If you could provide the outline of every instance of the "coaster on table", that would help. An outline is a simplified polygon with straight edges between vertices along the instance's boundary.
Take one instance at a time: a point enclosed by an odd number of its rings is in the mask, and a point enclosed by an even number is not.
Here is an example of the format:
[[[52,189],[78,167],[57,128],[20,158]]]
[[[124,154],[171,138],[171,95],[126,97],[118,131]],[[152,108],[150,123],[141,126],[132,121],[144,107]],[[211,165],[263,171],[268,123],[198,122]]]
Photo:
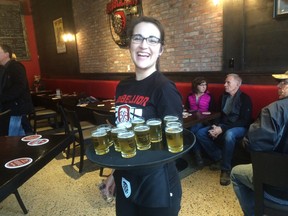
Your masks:
[[[38,146],[43,145],[49,142],[49,139],[43,138],[44,139],[39,139],[28,142],[27,145],[32,146]]]
[[[39,139],[43,136],[42,135],[36,134],[32,135],[26,136],[21,139],[21,141],[28,142]]]
[[[14,169],[26,166],[30,164],[31,162],[32,164],[33,159],[28,157],[24,157],[20,158],[14,159],[10,161],[5,164],[5,167],[9,169]]]

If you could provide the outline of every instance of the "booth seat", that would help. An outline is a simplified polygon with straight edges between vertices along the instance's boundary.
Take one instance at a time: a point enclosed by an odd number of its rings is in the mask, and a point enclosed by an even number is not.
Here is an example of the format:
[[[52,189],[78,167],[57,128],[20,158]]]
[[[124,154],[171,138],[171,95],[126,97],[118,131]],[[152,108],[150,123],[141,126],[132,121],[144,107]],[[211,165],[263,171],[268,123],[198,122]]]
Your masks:
[[[53,90],[60,89],[63,93],[72,94],[74,91],[78,94],[85,93],[86,96],[92,96],[96,98],[103,99],[114,98],[115,94],[116,88],[119,82],[119,80],[86,80],[66,79],[42,79],[45,84],[45,88],[48,89],[55,91]]]
[[[260,85],[242,84],[240,88],[240,89],[251,97],[252,102],[253,106],[252,115],[253,119],[256,119],[259,113],[263,107],[278,99],[278,96],[277,89],[276,85]],[[208,89],[211,94],[213,97],[216,103],[216,105],[218,105],[220,96],[224,91],[224,84],[209,83],[208,85]],[[187,97],[191,91],[191,83],[181,82],[177,82],[176,85],[177,88],[182,95],[183,104],[186,104],[186,101]]]
[[[101,99],[114,98],[117,85],[119,82],[119,80],[87,80],[65,79],[43,79],[44,82],[47,89],[53,90],[53,91],[59,88],[62,92],[67,93],[71,93],[75,92],[80,93],[84,93],[88,96],[92,96]],[[253,119],[256,119],[261,109],[262,108],[272,102],[278,99],[277,89],[276,85],[259,85],[243,84],[240,89],[251,97],[253,105],[253,112],[252,110]],[[208,87],[209,91],[213,96],[217,105],[220,97],[224,90],[224,84],[214,83],[209,83]],[[191,82],[175,82],[176,86],[182,96],[183,104],[186,104],[187,97],[191,91]]]

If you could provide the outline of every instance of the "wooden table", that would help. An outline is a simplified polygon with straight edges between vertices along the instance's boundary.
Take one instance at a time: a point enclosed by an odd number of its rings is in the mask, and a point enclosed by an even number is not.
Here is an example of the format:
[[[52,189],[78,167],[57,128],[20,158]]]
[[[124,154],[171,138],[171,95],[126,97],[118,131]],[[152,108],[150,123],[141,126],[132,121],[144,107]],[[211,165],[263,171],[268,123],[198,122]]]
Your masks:
[[[42,138],[48,138],[49,142],[43,145],[37,146],[28,146],[26,142],[21,141],[21,137],[0,137],[0,148],[1,146],[0,157],[0,202],[13,193],[15,194],[18,201],[24,213],[27,213],[27,210],[22,201],[17,189],[36,173],[52,160],[56,156],[64,150],[73,140],[72,136],[64,135],[48,135]],[[5,165],[7,162],[20,157],[29,157],[33,159],[32,163],[26,166],[18,168],[10,169],[6,168]]]
[[[191,115],[186,118],[183,118],[183,126],[184,128],[188,128],[198,123],[208,122],[209,121],[219,118],[221,114],[220,112],[211,112],[211,114],[205,114],[205,115],[200,112],[192,112]]]

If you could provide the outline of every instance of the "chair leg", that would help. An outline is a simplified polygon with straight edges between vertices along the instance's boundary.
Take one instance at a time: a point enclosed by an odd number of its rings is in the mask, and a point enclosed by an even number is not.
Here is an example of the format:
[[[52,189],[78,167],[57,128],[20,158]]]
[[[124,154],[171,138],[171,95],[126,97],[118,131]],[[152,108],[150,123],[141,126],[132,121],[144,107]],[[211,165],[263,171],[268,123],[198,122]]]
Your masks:
[[[26,214],[28,213],[28,211],[25,206],[17,189],[14,193],[14,195],[15,195],[18,202],[21,208],[25,215]]]
[[[73,145],[72,158],[72,165],[74,165],[75,153],[76,149],[75,151],[76,145],[74,140]]]
[[[104,168],[102,167],[101,166],[99,176],[102,177],[103,177],[103,174]]]
[[[80,144],[80,162],[79,169],[79,173],[81,173],[83,169],[84,159],[85,150],[84,149],[84,145],[82,144]]]

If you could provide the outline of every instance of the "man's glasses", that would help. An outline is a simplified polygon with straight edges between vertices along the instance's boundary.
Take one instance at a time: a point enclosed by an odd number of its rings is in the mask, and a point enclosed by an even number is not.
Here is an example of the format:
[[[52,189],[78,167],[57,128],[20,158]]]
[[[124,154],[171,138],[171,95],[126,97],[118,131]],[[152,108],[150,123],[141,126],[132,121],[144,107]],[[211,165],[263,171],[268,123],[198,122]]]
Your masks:
[[[161,39],[154,36],[150,36],[146,38],[139,34],[136,34],[131,37],[131,41],[136,44],[140,44],[141,43],[145,40],[146,40],[147,44],[153,46],[154,46],[160,43],[161,41]]]

